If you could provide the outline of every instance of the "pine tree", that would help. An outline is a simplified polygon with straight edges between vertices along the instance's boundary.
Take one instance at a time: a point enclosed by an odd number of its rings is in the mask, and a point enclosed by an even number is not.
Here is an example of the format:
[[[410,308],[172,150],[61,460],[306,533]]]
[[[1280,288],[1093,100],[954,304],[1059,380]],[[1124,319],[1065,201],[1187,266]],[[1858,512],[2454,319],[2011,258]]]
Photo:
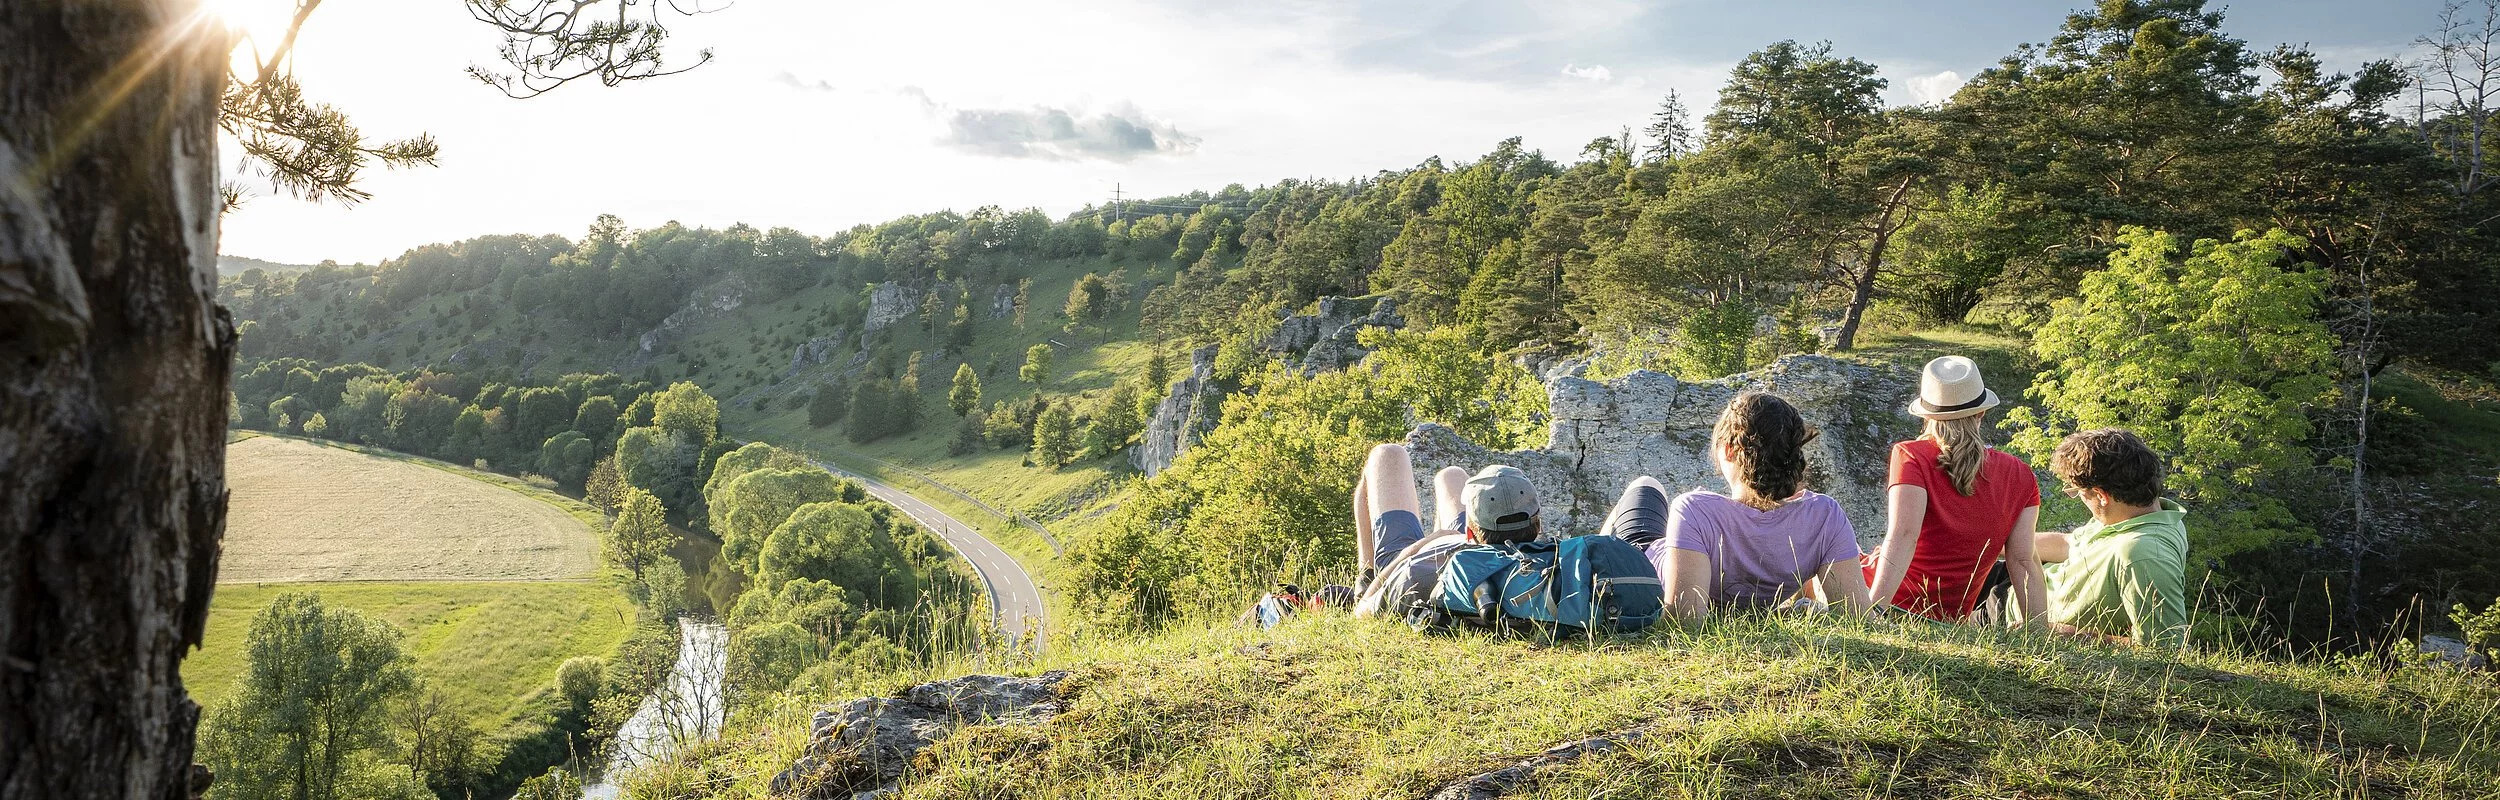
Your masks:
[[[949,408],[960,417],[967,417],[980,407],[982,390],[977,374],[967,364],[960,364],[955,374],[948,395]]]
[[[1107,456],[1124,449],[1142,428],[1138,393],[1134,385],[1125,380],[1116,384],[1095,410],[1084,436],[1084,448],[1090,455]]]
[[[1111,312],[1111,285],[1100,274],[1089,272],[1073,285],[1063,310],[1072,323],[1080,326],[1099,322]]]
[[[897,383],[893,403],[897,419],[896,431],[915,430],[921,418],[921,394],[919,388],[919,376],[923,353],[919,351],[914,351],[909,354],[906,368]]]
[[[1679,92],[1671,90],[1653,117],[1653,121],[1644,131],[1650,142],[1641,155],[1650,159],[1673,158],[1696,150],[1689,109],[1682,103]]]
[[[946,344],[952,351],[959,352],[969,351],[974,339],[974,331],[972,319],[968,304],[959,303],[955,308],[947,333]]]
[[[1159,348],[1150,352],[1144,371],[1144,385],[1148,393],[1160,393],[1168,390],[1171,380],[1167,354]]]

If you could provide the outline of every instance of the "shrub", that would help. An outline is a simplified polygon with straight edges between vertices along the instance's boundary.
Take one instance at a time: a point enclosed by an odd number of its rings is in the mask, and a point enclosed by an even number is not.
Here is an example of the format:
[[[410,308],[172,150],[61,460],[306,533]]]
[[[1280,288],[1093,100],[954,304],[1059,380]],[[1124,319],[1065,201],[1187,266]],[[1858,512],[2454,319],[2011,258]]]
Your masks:
[[[605,668],[605,660],[597,656],[584,655],[571,658],[562,663],[557,674],[557,683],[559,694],[577,716],[586,716],[589,712],[591,704],[599,695],[602,687]]]

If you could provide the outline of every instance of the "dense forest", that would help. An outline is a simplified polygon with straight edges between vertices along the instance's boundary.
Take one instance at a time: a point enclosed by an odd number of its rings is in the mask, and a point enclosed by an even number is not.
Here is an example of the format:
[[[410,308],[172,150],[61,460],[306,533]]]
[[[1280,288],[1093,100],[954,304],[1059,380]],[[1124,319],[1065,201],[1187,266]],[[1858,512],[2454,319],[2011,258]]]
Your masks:
[[[1131,501],[1099,520],[1072,552],[1081,605],[1111,619],[1161,618],[1178,596],[1212,603],[1286,570],[1343,560],[1341,502],[1361,443],[1402,435],[1415,420],[1464,424],[1502,442],[1533,447],[1535,411],[1517,398],[1535,380],[1513,365],[1559,357],[1714,378],[1808,351],[1849,354],[1874,330],[1981,329],[2026,343],[2019,357],[2038,377],[2003,432],[2010,448],[2035,456],[2055,435],[2096,424],[2141,430],[2170,461],[2208,584],[2233,606],[2232,618],[2323,643],[2331,632],[2380,631],[2418,606],[2481,600],[2500,593],[2500,529],[2479,509],[2495,501],[2493,449],[2466,432],[2442,428],[2385,387],[2399,379],[2485,395],[2500,377],[2500,199],[2486,155],[2499,68],[2479,18],[2430,20],[2420,60],[2332,72],[2298,46],[2264,48],[2231,36],[2222,11],[2197,0],[2111,0],[1981,72],[1946,102],[1887,108],[1871,64],[1819,43],[1773,42],[1743,59],[1706,110],[1671,96],[1641,126],[1594,139],[1565,161],[1508,140],[1466,161],[1433,160],[1350,180],[1288,180],[1087,208],[1056,219],[1036,210],[942,211],[814,237],[783,228],[634,228],[602,216],[578,242],[557,236],[495,236],[422,247],[374,267],[245,273],[220,285],[243,330],[237,396],[245,424],[387,430],[394,396],[372,379],[304,370],[320,396],[291,405],[251,371],[277,358],[430,367],[518,382],[572,372],[638,372],[634,398],[666,380],[692,379],[723,392],[726,413],[764,416],[804,408],[809,422],[868,442],[949,419],[957,456],[1008,447],[1035,470],[1118,452],[1163,393],[1179,351],[1216,344],[1222,380],[1248,399],[1176,470],[1119,490]],[[649,421],[580,430],[590,462],[558,426],[556,401],[428,402],[417,448],[588,483],[611,438]],[[1284,315],[1332,294],[1396,297],[1413,331],[1379,368],[1305,377],[1269,369],[1257,345]],[[1155,354],[1116,380],[1053,397],[1052,352],[1112,341],[1147,342]],[[1254,496],[1218,483],[1258,462],[1303,454]],[[685,484],[652,483],[674,517],[703,520],[704,493]],[[632,446],[709,464],[721,453],[653,435]],[[858,355],[830,371],[803,371],[813,342]],[[1190,566],[1197,552],[1239,553],[1231,565]],[[367,380],[354,411],[326,401]],[[1064,276],[1070,289],[1036,294],[1037,277]]]

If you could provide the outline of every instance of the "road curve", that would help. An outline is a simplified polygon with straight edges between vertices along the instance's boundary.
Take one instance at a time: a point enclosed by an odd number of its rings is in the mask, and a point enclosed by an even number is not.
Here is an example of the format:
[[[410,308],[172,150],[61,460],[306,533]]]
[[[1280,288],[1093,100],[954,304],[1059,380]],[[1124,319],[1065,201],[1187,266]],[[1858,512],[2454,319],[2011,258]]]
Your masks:
[[[829,463],[817,462],[818,466],[861,482],[872,495],[898,508],[929,531],[936,533],[972,566],[985,584],[999,629],[1017,643],[1038,642],[1045,628],[1046,606],[1033,579],[1011,555],[981,535],[977,529],[933,507],[905,491],[874,478]]]

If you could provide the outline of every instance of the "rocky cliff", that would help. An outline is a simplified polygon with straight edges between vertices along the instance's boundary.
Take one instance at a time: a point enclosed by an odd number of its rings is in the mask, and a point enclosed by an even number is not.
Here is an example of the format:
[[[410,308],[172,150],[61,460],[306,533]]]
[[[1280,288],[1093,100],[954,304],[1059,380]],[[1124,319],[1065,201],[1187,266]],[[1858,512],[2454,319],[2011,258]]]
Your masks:
[[[990,319],[1002,319],[1011,316],[1014,310],[1014,297],[1016,292],[1014,284],[1000,283],[995,287],[990,301],[988,315]]]
[[[845,331],[838,327],[832,334],[813,338],[795,347],[788,367],[779,376],[786,379],[809,367],[827,363],[841,346],[845,337]]]
[[[1174,384],[1148,420],[1140,442],[1130,452],[1130,463],[1150,477],[1168,468],[1184,452],[1214,427],[1219,420],[1222,392],[1215,382],[1214,365],[1217,348],[1210,346],[1192,352],[1189,374]]]
[[[921,295],[919,291],[897,282],[888,281],[877,285],[870,293],[869,304],[862,327],[864,333],[872,334],[907,318],[918,311]]]
[[[1360,331],[1371,327],[1402,328],[1405,321],[1398,315],[1394,298],[1360,298],[1326,297],[1319,299],[1315,313],[1288,315],[1260,346],[1267,354],[1283,360],[1304,375],[1343,369],[1359,361],[1369,353],[1358,341]],[[1130,462],[1150,477],[1164,470],[1217,424],[1224,390],[1214,378],[1215,347],[1207,347],[1193,353],[1190,372],[1173,385],[1148,420],[1140,443],[1130,451]]]
[[[1263,346],[1267,353],[1285,361],[1306,375],[1342,369],[1358,361],[1369,352],[1359,344],[1358,336],[1366,327],[1404,328],[1404,320],[1397,312],[1396,299],[1386,297],[1366,298],[1324,297],[1318,300],[1315,314],[1286,316]]]
[[[1917,421],[1901,409],[1916,390],[1916,374],[1902,367],[1865,364],[1816,355],[1789,356],[1763,369],[1709,381],[1689,382],[1656,372],[1640,371],[1604,382],[1586,379],[1584,366],[1563,367],[1547,380],[1551,415],[1549,444],[1534,450],[1493,452],[1438,424],[1427,423],[1409,434],[1421,495],[1431,504],[1430,474],[1447,465],[1473,470],[1488,463],[1509,463],[1526,471],[1541,493],[1548,530],[1559,535],[1594,533],[1626,483],[1641,475],[1653,476],[1674,492],[1700,487],[1725,492],[1724,482],[1706,454],[1712,426],[1729,399],[1751,388],[1771,391],[1792,402],[1822,434],[1808,447],[1810,488],[1838,499],[1856,524],[1862,543],[1881,539],[1888,444],[1917,434]]]
[[[744,306],[750,289],[743,278],[732,277],[709,286],[695,290],[685,305],[662,320],[661,324],[638,336],[636,350],[625,358],[620,367],[634,369],[656,362],[667,352],[666,348],[715,319],[735,311]]]

